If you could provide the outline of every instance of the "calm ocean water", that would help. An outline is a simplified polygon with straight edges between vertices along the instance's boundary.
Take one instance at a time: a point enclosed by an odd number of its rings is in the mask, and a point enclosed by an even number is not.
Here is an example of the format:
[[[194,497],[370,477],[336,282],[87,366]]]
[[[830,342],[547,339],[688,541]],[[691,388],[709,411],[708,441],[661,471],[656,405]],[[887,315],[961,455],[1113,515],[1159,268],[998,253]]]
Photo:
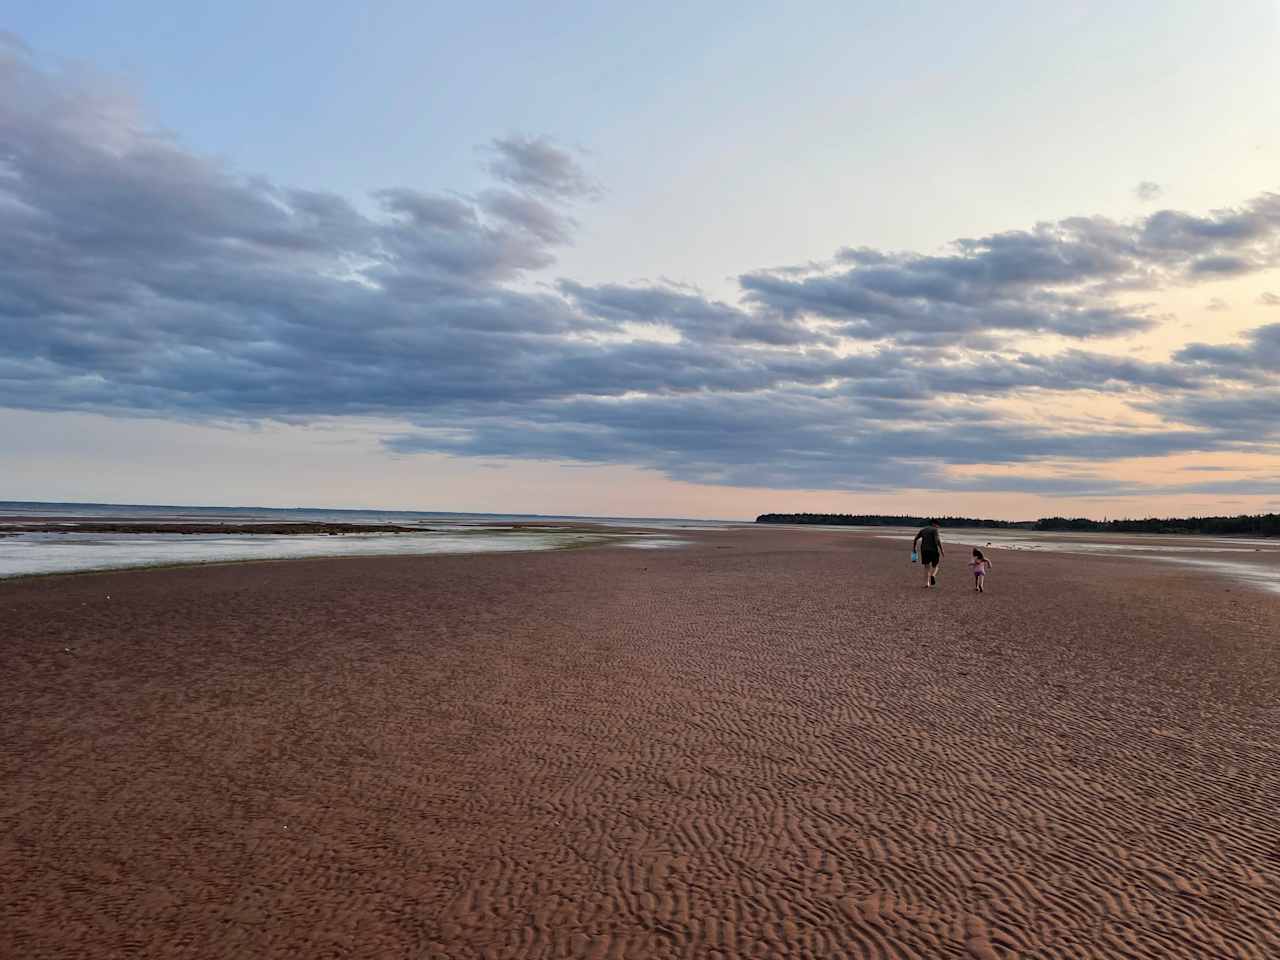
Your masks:
[[[345,509],[174,506],[0,501],[0,577],[167,565],[266,559],[348,556],[455,554],[549,550],[610,541],[626,547],[655,549],[681,546],[678,530],[722,528],[732,524],[664,518],[597,518]],[[336,536],[324,535],[113,533],[22,533],[4,536],[5,527],[37,518],[69,523],[75,520],[132,520],[154,525],[169,523],[336,522],[347,524],[392,524],[424,528],[420,533],[349,533]],[[540,521],[578,523],[607,528],[643,526],[669,534],[642,534],[536,526]],[[511,530],[512,523],[532,525],[534,529]]]

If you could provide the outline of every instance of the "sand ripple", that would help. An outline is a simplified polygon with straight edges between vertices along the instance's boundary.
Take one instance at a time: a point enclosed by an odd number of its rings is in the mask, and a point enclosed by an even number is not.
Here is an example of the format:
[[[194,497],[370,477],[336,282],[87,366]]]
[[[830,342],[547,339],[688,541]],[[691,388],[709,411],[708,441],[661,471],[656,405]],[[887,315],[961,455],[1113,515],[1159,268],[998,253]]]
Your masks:
[[[938,591],[923,591],[896,546],[815,531],[702,533],[688,549],[658,557],[612,548],[533,556],[306,562],[0,584],[5,717],[0,722],[0,955],[7,957],[854,957],[887,958],[1280,957],[1280,715],[1280,602],[1152,564],[999,556],[988,595],[973,597],[950,558]]]

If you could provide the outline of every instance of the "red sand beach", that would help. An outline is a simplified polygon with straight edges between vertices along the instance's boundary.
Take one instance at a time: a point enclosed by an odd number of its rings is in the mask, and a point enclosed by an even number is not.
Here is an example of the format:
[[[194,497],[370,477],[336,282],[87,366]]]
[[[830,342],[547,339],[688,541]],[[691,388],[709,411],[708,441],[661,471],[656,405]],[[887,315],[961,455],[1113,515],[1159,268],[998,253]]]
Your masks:
[[[903,544],[845,531],[751,529],[685,533],[692,545],[667,552],[601,547],[552,553],[305,561],[0,581],[0,958],[19,958],[1014,957],[1280,957],[1280,597],[1158,562],[998,552],[986,595],[973,594],[958,547],[945,560],[938,590],[924,590]]]

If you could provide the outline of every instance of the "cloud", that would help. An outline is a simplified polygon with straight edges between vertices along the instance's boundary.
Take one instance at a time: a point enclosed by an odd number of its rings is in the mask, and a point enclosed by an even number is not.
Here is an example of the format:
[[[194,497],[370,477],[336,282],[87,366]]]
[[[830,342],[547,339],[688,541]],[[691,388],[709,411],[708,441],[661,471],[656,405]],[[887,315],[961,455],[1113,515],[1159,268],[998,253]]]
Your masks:
[[[466,455],[558,459],[569,448],[584,462],[641,462],[684,481],[751,486],[799,487],[802,479],[814,487],[849,490],[920,488],[973,489],[976,481],[952,479],[948,467],[996,464],[1023,465],[1046,460],[1123,458],[1220,449],[1217,439],[1200,430],[1156,431],[1067,432],[1003,422],[979,410],[932,415],[924,403],[879,405],[857,398],[785,391],[769,396],[716,396],[646,397],[626,403],[597,399],[550,408],[537,406],[499,418],[473,421],[467,436],[445,439],[408,432],[392,441],[400,452],[429,451]],[[986,481],[994,489],[1027,489],[1024,477],[1000,476]]]
[[[1258,299],[1258,304],[1265,306],[1280,306],[1280,295],[1272,292],[1263,292]]]
[[[1234,380],[1276,379],[1280,368],[1280,322],[1256,328],[1246,332],[1244,342],[1240,344],[1214,345],[1197,342],[1189,344],[1175,353],[1174,360],[1182,364],[1194,365],[1201,370],[1221,379]]]
[[[0,29],[0,49],[6,49],[11,53],[20,55],[29,56],[34,52],[32,50],[21,37],[7,30]]]
[[[591,286],[561,279],[556,288],[584,314],[605,319],[617,324],[651,324],[669,328],[694,342],[706,343],[723,341],[775,345],[831,345],[832,337],[807,328],[791,318],[756,314],[722,302],[709,300],[696,290],[644,284],[606,284]]]
[[[1198,394],[1174,399],[1162,405],[1162,413],[1171,418],[1194,427],[1204,434],[1233,440],[1233,446],[1241,449],[1256,447],[1267,449],[1280,437],[1280,389],[1242,390],[1210,395]]]
[[[1141,181],[1135,186],[1134,191],[1135,196],[1142,202],[1153,202],[1163,195],[1165,189],[1159,184],[1152,181]]]
[[[1226,301],[1218,297],[1214,297],[1206,304],[1205,309],[1212,312],[1222,312],[1230,309],[1230,304]]]
[[[1137,238],[1144,248],[1144,255],[1154,260],[1164,257],[1167,262],[1174,263],[1198,256],[1226,256],[1240,251],[1255,250],[1260,254],[1253,264],[1258,269],[1276,264],[1276,229],[1280,221],[1280,194],[1266,193],[1243,207],[1215,211],[1209,216],[1197,216],[1170,210],[1159,211],[1142,222]]]
[[[494,177],[519,189],[556,200],[563,200],[598,197],[602,189],[582,169],[572,156],[549,139],[511,136],[494,140],[486,150],[491,156],[486,168]]]
[[[1138,332],[1155,326],[1155,320],[1134,309],[1064,294],[1032,284],[1007,284],[987,279],[962,277],[964,257],[951,264],[936,258],[904,259],[891,266],[860,267],[835,275],[821,275],[795,279],[775,274],[744,274],[740,280],[747,302],[764,313],[773,312],[790,319],[809,318],[830,322],[840,335],[861,340],[895,339],[938,345],[971,343],[989,332],[1033,334],[1054,333],[1080,340]],[[1017,266],[1034,271],[1034,266],[1024,262]]]
[[[829,321],[841,335],[876,341],[892,337],[936,344],[960,344],[985,331],[1008,334],[1053,334],[1081,340],[1132,334],[1155,327],[1159,320],[1141,308],[1120,304],[1110,297],[1111,291],[1158,287],[1259,271],[1280,264],[1280,195],[1266,194],[1246,206],[1199,217],[1166,210],[1129,225],[1098,217],[1073,217],[1024,231],[1012,231],[955,241],[948,255],[891,254],[864,249],[840,251],[833,266],[798,276],[794,271],[755,271],[740,277],[747,302],[760,310]]]
[[[1116,295],[1261,269],[1276,260],[1280,205],[1271,194],[1205,217],[1165,210],[1131,224],[1084,216],[956,242],[939,255],[846,247],[830,261],[744,272],[738,298],[716,299],[691,286],[630,281],[592,283],[546,278],[560,249],[574,240],[580,205],[600,192],[573,155],[545,138],[505,137],[488,144],[482,157],[493,182],[472,195],[395,186],[373,193],[370,205],[243,175],[147,125],[141,107],[108,79],[76,80],[40,70],[20,44],[0,43],[0,382],[0,406],[199,421],[296,421],[357,415],[405,424],[387,443],[392,450],[643,465],[698,482],[777,487],[991,489],[1071,492],[1120,489],[1083,469],[1022,478],[1001,470],[973,481],[960,468],[1111,460],[1266,445],[1280,356],[1280,325],[1258,328],[1236,345],[1191,344],[1165,363],[1138,362],[1098,349],[1099,342],[1149,329],[1163,318]],[[1095,399],[1164,421],[1154,426],[1103,429],[1057,412],[1063,395]],[[1014,345],[1015,339],[1046,333],[1074,344],[1042,355]]]
[[[505,189],[491,189],[483,192],[479,199],[480,207],[487,213],[510,226],[525,230],[542,242],[551,245],[567,243],[571,239],[573,222],[561,212],[535,198]]]
[[[1226,255],[1199,258],[1191,262],[1188,268],[1192,274],[1207,274],[1229,276],[1248,273],[1258,268],[1257,264],[1245,257]]]

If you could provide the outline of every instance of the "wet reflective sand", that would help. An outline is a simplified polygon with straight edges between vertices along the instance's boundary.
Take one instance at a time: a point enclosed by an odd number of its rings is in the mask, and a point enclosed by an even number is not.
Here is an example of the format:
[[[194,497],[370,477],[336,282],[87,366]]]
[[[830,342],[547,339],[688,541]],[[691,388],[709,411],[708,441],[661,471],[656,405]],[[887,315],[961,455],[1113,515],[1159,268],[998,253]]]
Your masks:
[[[452,533],[431,532],[398,534],[286,535],[81,534],[32,533],[0,537],[0,578],[20,576],[140,567],[330,557],[492,553],[552,550],[618,540],[633,546],[655,548],[680,544],[681,540],[564,529],[538,530],[467,529]]]
[[[965,548],[978,547],[997,562],[1001,552],[1074,554],[1161,561],[1200,569],[1205,573],[1229,578],[1241,583],[1280,593],[1280,542],[1265,539],[1188,537],[1184,536],[1115,536],[1100,534],[1068,534],[957,528],[947,528],[943,530],[943,543]],[[880,538],[910,542],[914,532],[895,531],[878,533]]]

